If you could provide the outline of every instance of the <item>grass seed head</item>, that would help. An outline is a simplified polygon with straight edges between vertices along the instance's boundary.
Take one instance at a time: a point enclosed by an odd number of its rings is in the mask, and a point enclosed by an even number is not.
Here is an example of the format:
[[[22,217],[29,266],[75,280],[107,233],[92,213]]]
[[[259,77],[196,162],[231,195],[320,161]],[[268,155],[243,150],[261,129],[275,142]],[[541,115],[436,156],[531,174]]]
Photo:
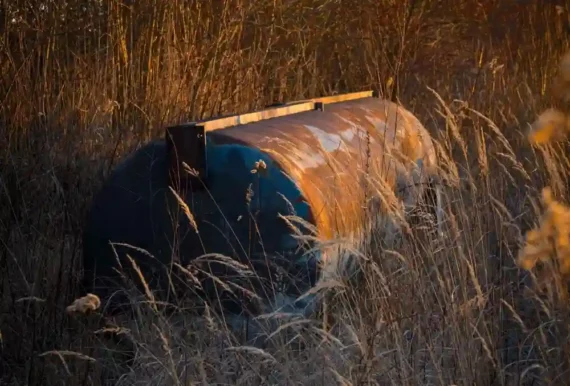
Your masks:
[[[558,265],[561,276],[570,277],[570,208],[564,204],[557,201],[552,197],[551,189],[548,187],[542,191],[542,199],[545,206],[545,211],[540,217],[538,226],[526,233],[526,243],[519,255],[518,262],[519,266],[526,270],[530,270],[534,268],[538,262],[548,262],[554,260]]]
[[[70,305],[66,309],[67,313],[78,313],[85,314],[89,312],[96,311],[100,307],[101,303],[99,296],[89,293],[85,296],[77,299]]]
[[[555,109],[547,109],[539,115],[536,121],[532,124],[530,132],[528,136],[531,143],[537,145],[546,144],[550,142],[559,141],[565,138],[567,134],[570,130],[568,118],[563,112]]]

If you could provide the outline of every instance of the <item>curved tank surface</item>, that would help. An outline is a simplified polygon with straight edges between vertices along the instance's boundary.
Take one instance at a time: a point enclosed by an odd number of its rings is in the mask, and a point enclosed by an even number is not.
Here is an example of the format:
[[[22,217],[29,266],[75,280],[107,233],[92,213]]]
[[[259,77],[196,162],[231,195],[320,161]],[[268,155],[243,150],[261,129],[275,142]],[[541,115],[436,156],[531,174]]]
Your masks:
[[[361,238],[370,223],[370,208],[383,212],[376,204],[384,186],[390,188],[406,206],[414,206],[424,184],[436,171],[435,151],[429,135],[418,119],[400,105],[373,96],[371,91],[303,101],[254,113],[221,118],[168,128],[165,139],[152,142],[133,153],[119,164],[93,200],[84,232],[84,285],[107,302],[121,285],[121,269],[136,283],[141,284],[126,253],[136,261],[150,288],[172,289],[172,263],[177,262],[184,266],[197,261],[208,263],[185,275],[198,276],[205,284],[201,295],[213,294],[224,301],[222,307],[237,312],[245,308],[260,311],[237,294],[243,288],[253,291],[266,300],[275,299],[275,292],[283,293],[286,299],[294,299],[314,285],[318,274],[318,264],[324,258],[317,251],[307,252],[283,216],[295,215],[313,228],[318,239]],[[204,254],[218,254],[230,257],[257,274],[247,274],[218,256]],[[170,187],[185,201],[191,214],[188,219]],[[183,172],[183,162],[193,169],[194,173]],[[228,287],[219,281],[238,283]]]

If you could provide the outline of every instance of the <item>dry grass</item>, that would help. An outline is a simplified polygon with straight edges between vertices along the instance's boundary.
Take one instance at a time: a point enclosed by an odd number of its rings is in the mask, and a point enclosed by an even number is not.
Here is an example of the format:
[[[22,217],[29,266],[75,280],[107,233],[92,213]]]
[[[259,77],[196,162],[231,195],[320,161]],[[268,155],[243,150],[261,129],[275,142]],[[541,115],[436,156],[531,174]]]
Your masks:
[[[0,2],[0,125],[3,145],[0,157],[0,383],[10,385],[102,385],[103,379],[123,385],[147,384],[375,384],[416,385],[565,384],[570,364],[569,313],[565,276],[554,264],[520,271],[515,263],[526,232],[540,220],[539,200],[542,187],[549,186],[556,202],[569,202],[566,140],[531,148],[527,140],[530,122],[551,105],[566,114],[565,93],[551,86],[558,73],[559,62],[568,48],[569,3],[554,7],[551,2],[477,1],[337,1],[331,0],[190,2],[174,1],[9,1]],[[231,334],[227,325],[240,325],[206,308],[201,317],[188,319],[184,307],[166,315],[152,302],[142,302],[133,318],[118,319],[102,328],[97,311],[84,317],[64,312],[79,294],[81,230],[86,207],[102,179],[124,154],[161,133],[165,124],[226,113],[250,111],[278,100],[290,100],[379,87],[387,98],[397,98],[428,126],[437,140],[445,181],[446,239],[437,241],[425,228],[417,226],[393,248],[366,247],[354,254],[366,268],[359,284],[340,277],[328,284],[327,328],[312,320],[285,320],[282,314],[259,320],[241,334]],[[272,334],[268,342],[245,343],[252,330]]]

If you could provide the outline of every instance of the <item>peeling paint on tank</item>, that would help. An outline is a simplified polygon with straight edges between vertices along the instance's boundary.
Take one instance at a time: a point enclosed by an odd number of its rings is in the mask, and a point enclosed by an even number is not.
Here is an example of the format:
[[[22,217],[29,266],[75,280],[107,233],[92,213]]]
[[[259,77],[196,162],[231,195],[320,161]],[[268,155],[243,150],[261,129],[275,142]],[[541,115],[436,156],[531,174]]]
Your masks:
[[[320,167],[326,163],[326,161],[323,155],[311,148],[305,143],[297,144],[291,141],[279,141],[278,146],[279,148],[283,149],[282,156],[295,165],[301,171]]]
[[[394,131],[388,124],[385,119],[383,119],[373,116],[366,116],[367,119],[373,124],[375,129],[382,133],[383,137],[385,143],[394,143],[395,139],[400,139],[401,135]]]
[[[352,121],[348,119],[337,113],[336,116],[343,121],[347,123],[350,127],[340,132],[340,136],[341,136],[346,140],[350,142],[354,140],[355,136],[360,140],[366,140],[367,136],[366,131],[360,128]],[[370,142],[375,143],[374,137],[370,136]]]
[[[317,152],[313,152],[313,154],[308,150],[308,146],[303,146],[303,149],[296,149],[292,147],[289,155],[292,156],[292,161],[302,170],[317,168],[322,165],[325,164],[325,160],[323,156]]]
[[[336,150],[346,151],[347,149],[345,144],[340,135],[328,133],[322,130],[315,126],[309,125],[304,125],[317,139],[325,151],[329,152],[338,151]]]
[[[356,127],[352,127],[352,128],[342,131],[340,134],[341,137],[348,141],[352,141],[357,134],[358,134],[358,131]]]

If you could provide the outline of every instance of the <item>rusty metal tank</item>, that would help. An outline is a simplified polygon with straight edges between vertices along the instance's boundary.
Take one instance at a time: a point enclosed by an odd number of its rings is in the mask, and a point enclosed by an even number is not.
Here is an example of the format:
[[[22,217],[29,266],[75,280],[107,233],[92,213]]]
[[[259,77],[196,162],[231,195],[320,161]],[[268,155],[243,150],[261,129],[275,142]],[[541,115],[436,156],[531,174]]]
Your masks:
[[[300,242],[284,216],[293,215],[304,221],[302,232],[312,231],[315,237],[324,241],[339,238],[360,239],[370,228],[370,208],[383,213],[381,206],[370,204],[379,201],[383,189],[390,189],[406,206],[413,206],[420,192],[419,187],[437,172],[435,150],[428,133],[416,117],[400,105],[379,98],[371,91],[300,101],[248,114],[237,115],[170,127],[166,131],[165,139],[150,143],[125,159],[113,172],[93,201],[84,234],[85,288],[107,300],[119,286],[116,268],[128,269],[133,264],[125,257],[127,252],[137,263],[152,288],[171,289],[172,264],[177,262],[184,266],[200,260],[209,260],[206,268],[200,268],[206,283],[200,295],[214,294],[223,298],[222,307],[236,313],[245,309],[260,313],[260,308],[246,301],[234,292],[210,277],[214,275],[259,294],[265,304],[281,303],[293,310],[301,306],[293,300],[315,284],[323,255]],[[209,253],[225,255],[251,268],[257,275],[244,277],[225,263],[202,257]],[[172,190],[187,204],[190,215],[185,214]],[[118,243],[112,248],[108,242]]]

